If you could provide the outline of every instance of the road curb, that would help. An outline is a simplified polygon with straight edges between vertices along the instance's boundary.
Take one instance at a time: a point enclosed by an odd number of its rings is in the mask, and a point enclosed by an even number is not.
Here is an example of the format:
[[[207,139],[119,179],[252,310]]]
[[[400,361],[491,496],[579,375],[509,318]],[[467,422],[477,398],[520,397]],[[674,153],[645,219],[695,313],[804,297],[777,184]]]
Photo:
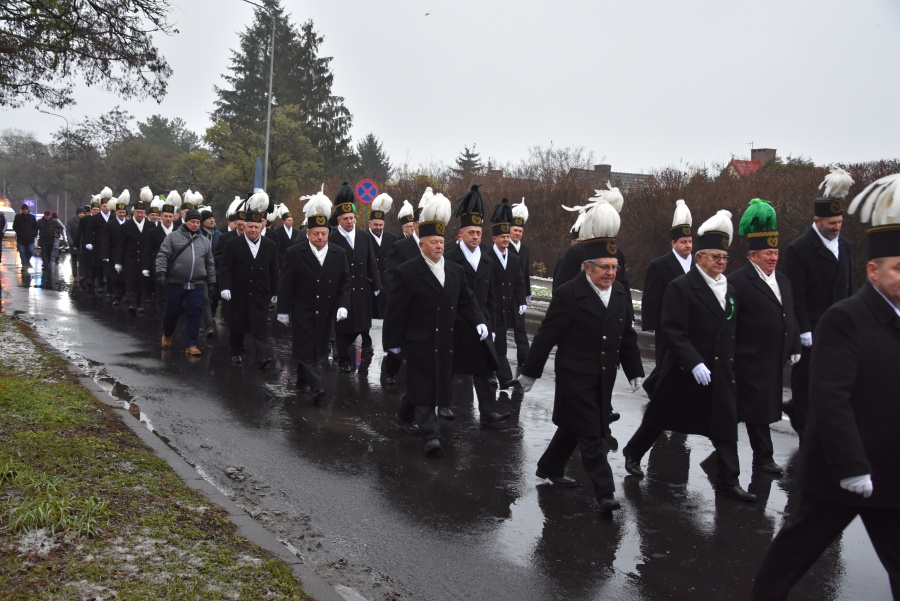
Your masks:
[[[175,471],[188,487],[198,492],[227,512],[229,520],[237,527],[238,533],[289,565],[294,574],[302,583],[304,589],[311,599],[318,601],[346,601],[336,589],[304,563],[271,533],[264,528],[227,496],[200,475],[197,470],[156,434],[149,429],[123,406],[123,402],[115,399],[94,380],[86,375],[64,355],[50,344],[26,321],[14,318],[28,327],[34,343],[65,361],[71,372],[77,375],[79,384],[85,387],[100,402],[113,409],[120,420]]]

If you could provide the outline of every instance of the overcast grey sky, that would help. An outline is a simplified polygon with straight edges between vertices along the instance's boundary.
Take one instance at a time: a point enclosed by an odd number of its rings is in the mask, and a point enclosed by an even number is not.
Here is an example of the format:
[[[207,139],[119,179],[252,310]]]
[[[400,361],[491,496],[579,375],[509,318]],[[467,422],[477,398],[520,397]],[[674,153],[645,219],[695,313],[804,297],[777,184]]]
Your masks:
[[[343,97],[354,118],[353,139],[374,132],[395,164],[451,163],[464,145],[476,143],[478,151],[499,163],[518,162],[533,145],[583,146],[618,171],[639,172],[672,165],[726,162],[732,157],[749,158],[749,145],[777,148],[780,155],[805,156],[820,164],[899,157],[900,123],[897,108],[900,89],[900,1],[894,0],[761,0],[738,2],[715,0],[559,0],[403,0],[384,2],[353,0],[283,0],[295,24],[311,18],[325,39],[320,52],[333,58],[334,93]],[[72,122],[97,116],[120,104],[141,121],[154,114],[182,118],[200,135],[207,128],[215,96],[213,85],[221,85],[240,31],[251,21],[253,8],[239,0],[174,0],[171,20],[181,33],[158,42],[174,71],[164,103],[124,101],[98,88],[79,91],[77,106],[61,112]],[[25,108],[0,112],[1,126],[29,130],[47,142],[62,120]]]

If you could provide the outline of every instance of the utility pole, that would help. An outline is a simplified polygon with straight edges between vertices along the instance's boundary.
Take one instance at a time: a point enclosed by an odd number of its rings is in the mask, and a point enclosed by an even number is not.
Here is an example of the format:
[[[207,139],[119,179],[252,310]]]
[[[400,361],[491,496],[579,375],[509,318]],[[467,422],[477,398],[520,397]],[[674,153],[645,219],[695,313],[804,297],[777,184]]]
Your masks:
[[[276,23],[275,15],[270,13],[269,16],[272,23],[272,28],[270,44],[270,66],[268,86],[267,113],[264,160],[263,171],[263,189],[267,190],[267,175],[269,163],[268,161],[270,142],[270,134],[273,88],[273,80],[275,45]],[[257,7],[265,11],[266,7],[250,0],[241,0],[244,2]]]
[[[41,109],[39,112],[61,118],[66,122],[66,137],[64,146],[65,148],[65,163],[66,169],[63,176],[64,200],[64,207],[66,210],[63,218],[67,223],[68,217],[67,181],[68,167],[68,154],[69,132],[69,123],[66,117],[61,115],[49,112]],[[57,194],[57,215],[60,215],[59,210],[59,199]]]

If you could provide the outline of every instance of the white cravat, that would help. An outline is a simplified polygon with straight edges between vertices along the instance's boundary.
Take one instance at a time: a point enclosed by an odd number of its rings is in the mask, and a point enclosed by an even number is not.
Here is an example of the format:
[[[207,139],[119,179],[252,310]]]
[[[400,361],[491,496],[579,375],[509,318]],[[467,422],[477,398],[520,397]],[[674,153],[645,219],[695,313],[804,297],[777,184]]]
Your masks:
[[[725,276],[720,273],[715,280],[706,274],[698,265],[697,268],[700,273],[715,295],[722,309],[725,310],[725,302],[727,291],[727,280]]]
[[[111,214],[113,214],[111,212],[105,213],[104,213],[101,211],[100,213],[104,220],[108,222],[109,219]]]
[[[685,259],[673,249],[672,251],[674,255],[679,262],[685,274],[689,272],[691,265],[691,257],[690,253]]]
[[[285,225],[284,230],[287,235],[288,239],[290,239],[292,235],[292,227],[288,227],[286,226]]]
[[[829,240],[823,236],[819,230],[814,223],[812,227],[813,229],[820,238],[827,249],[831,251],[835,256],[835,257],[839,259],[839,237],[837,237],[833,240]]]
[[[338,227],[338,231],[343,235],[350,245],[351,249],[354,249],[356,228],[351,229],[348,233],[343,227]]]
[[[376,234],[371,230],[370,229],[370,233],[375,240],[378,245],[381,246],[383,233],[380,235]]]
[[[518,253],[520,250],[520,248],[521,242],[515,242],[511,240],[510,243],[515,249]]]
[[[783,303],[779,285],[777,281],[776,274],[774,270],[768,277],[760,268],[757,264],[751,261],[759,276],[772,290],[779,302],[779,303]]]
[[[141,233],[143,232],[143,228],[144,226],[145,220],[139,220],[141,221],[133,220],[135,224],[138,228]]]
[[[321,250],[317,249],[314,245],[310,244],[310,248],[321,266],[323,265],[328,251],[328,244],[325,245]]]
[[[256,258],[260,247],[260,242],[261,238],[254,242],[253,242],[245,235],[245,239],[251,251],[252,255],[254,259]]]
[[[423,257],[426,263],[431,271],[435,276],[441,285],[444,286],[445,278],[444,265],[444,261],[443,257],[437,262],[432,261],[423,253]]]
[[[500,251],[496,244],[495,244],[493,248],[495,253],[499,259],[501,263],[504,270],[507,268],[507,254]]]
[[[118,222],[120,225],[124,225],[126,223],[127,219],[128,218],[126,218],[119,220],[118,215],[116,218]]]
[[[608,303],[611,295],[612,286],[604,290],[596,286],[591,279],[588,273],[585,272],[585,276],[587,280],[590,285],[598,295],[601,301],[605,307],[608,307]]]
[[[463,251],[464,256],[471,266],[477,273],[478,266],[481,256],[481,251],[480,246],[476,246],[474,251],[470,250],[466,244],[460,244],[460,246]]]
[[[167,228],[160,222],[160,226],[164,232],[166,236],[167,236],[172,233],[172,232],[174,228],[174,223]]]

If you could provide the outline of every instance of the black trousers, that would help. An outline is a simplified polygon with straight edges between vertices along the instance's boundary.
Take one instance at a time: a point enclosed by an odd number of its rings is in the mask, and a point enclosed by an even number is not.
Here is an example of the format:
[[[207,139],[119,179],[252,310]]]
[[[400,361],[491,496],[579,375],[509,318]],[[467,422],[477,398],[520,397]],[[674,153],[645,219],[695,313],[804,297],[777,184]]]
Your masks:
[[[538,468],[543,472],[551,476],[564,476],[566,464],[577,446],[580,450],[582,465],[592,482],[595,496],[599,500],[614,493],[615,489],[611,467],[608,462],[604,448],[602,437],[596,436],[578,436],[574,430],[560,426],[556,431],[544,453],[538,461]]]
[[[529,342],[525,326],[525,315],[517,315],[514,320],[513,330],[514,332],[514,339],[516,346],[516,352],[517,368],[525,364],[529,350]]]
[[[753,466],[759,466],[774,462],[774,451],[769,424],[764,424],[746,423],[745,425],[751,447],[753,451]]]
[[[800,360],[791,368],[791,385],[793,412],[791,419],[791,424],[801,439],[807,423],[810,411],[809,395],[810,375],[810,365],[811,349],[804,347]]]
[[[405,422],[414,422],[418,425],[421,432],[423,441],[427,443],[430,440],[440,438],[438,418],[434,406],[421,406],[412,404],[408,395],[404,395],[397,413],[398,417]]]
[[[323,389],[322,382],[322,369],[318,359],[311,361],[300,361],[298,364],[298,386],[304,384],[308,385],[310,390],[314,392]]]
[[[50,269],[53,259],[54,243],[40,245],[41,251],[41,257],[43,265],[42,264],[43,269]]]
[[[496,412],[496,399],[494,391],[491,386],[487,375],[473,375],[473,383],[478,404],[479,413],[483,416],[488,413]]]
[[[372,351],[372,341],[368,330],[364,330],[347,334],[336,334],[336,341],[338,352],[338,361],[340,365],[351,365],[355,364],[355,356],[351,358],[350,349],[357,336],[361,336],[363,354],[367,354],[371,359]]]
[[[146,286],[145,279],[140,270],[136,268],[131,268],[123,273],[125,289],[125,299],[129,305],[138,306],[142,304],[144,290]]]
[[[249,332],[254,343],[255,357],[257,362],[262,362],[270,359],[270,353],[268,341],[268,336],[266,332]],[[230,331],[229,336],[230,347],[232,355],[243,355],[245,351],[244,339],[245,333]]]
[[[740,470],[737,446],[737,441],[725,441],[710,439],[716,451],[717,470],[718,474],[717,482],[718,486],[738,486]],[[624,454],[639,460],[650,449],[664,430],[649,427],[642,423],[627,444],[623,449]]]
[[[504,381],[513,379],[511,367],[507,357],[507,350],[508,346],[507,335],[508,328],[504,325],[500,325],[500,329],[496,330],[496,336],[493,342],[495,347],[499,362],[498,367],[496,371],[498,380]]]
[[[877,555],[888,573],[893,599],[900,599],[900,510],[851,506],[832,503],[801,492],[797,511],[786,522],[773,541],[756,577],[753,588],[753,600],[785,600],[790,590],[857,515],[861,517]]]

